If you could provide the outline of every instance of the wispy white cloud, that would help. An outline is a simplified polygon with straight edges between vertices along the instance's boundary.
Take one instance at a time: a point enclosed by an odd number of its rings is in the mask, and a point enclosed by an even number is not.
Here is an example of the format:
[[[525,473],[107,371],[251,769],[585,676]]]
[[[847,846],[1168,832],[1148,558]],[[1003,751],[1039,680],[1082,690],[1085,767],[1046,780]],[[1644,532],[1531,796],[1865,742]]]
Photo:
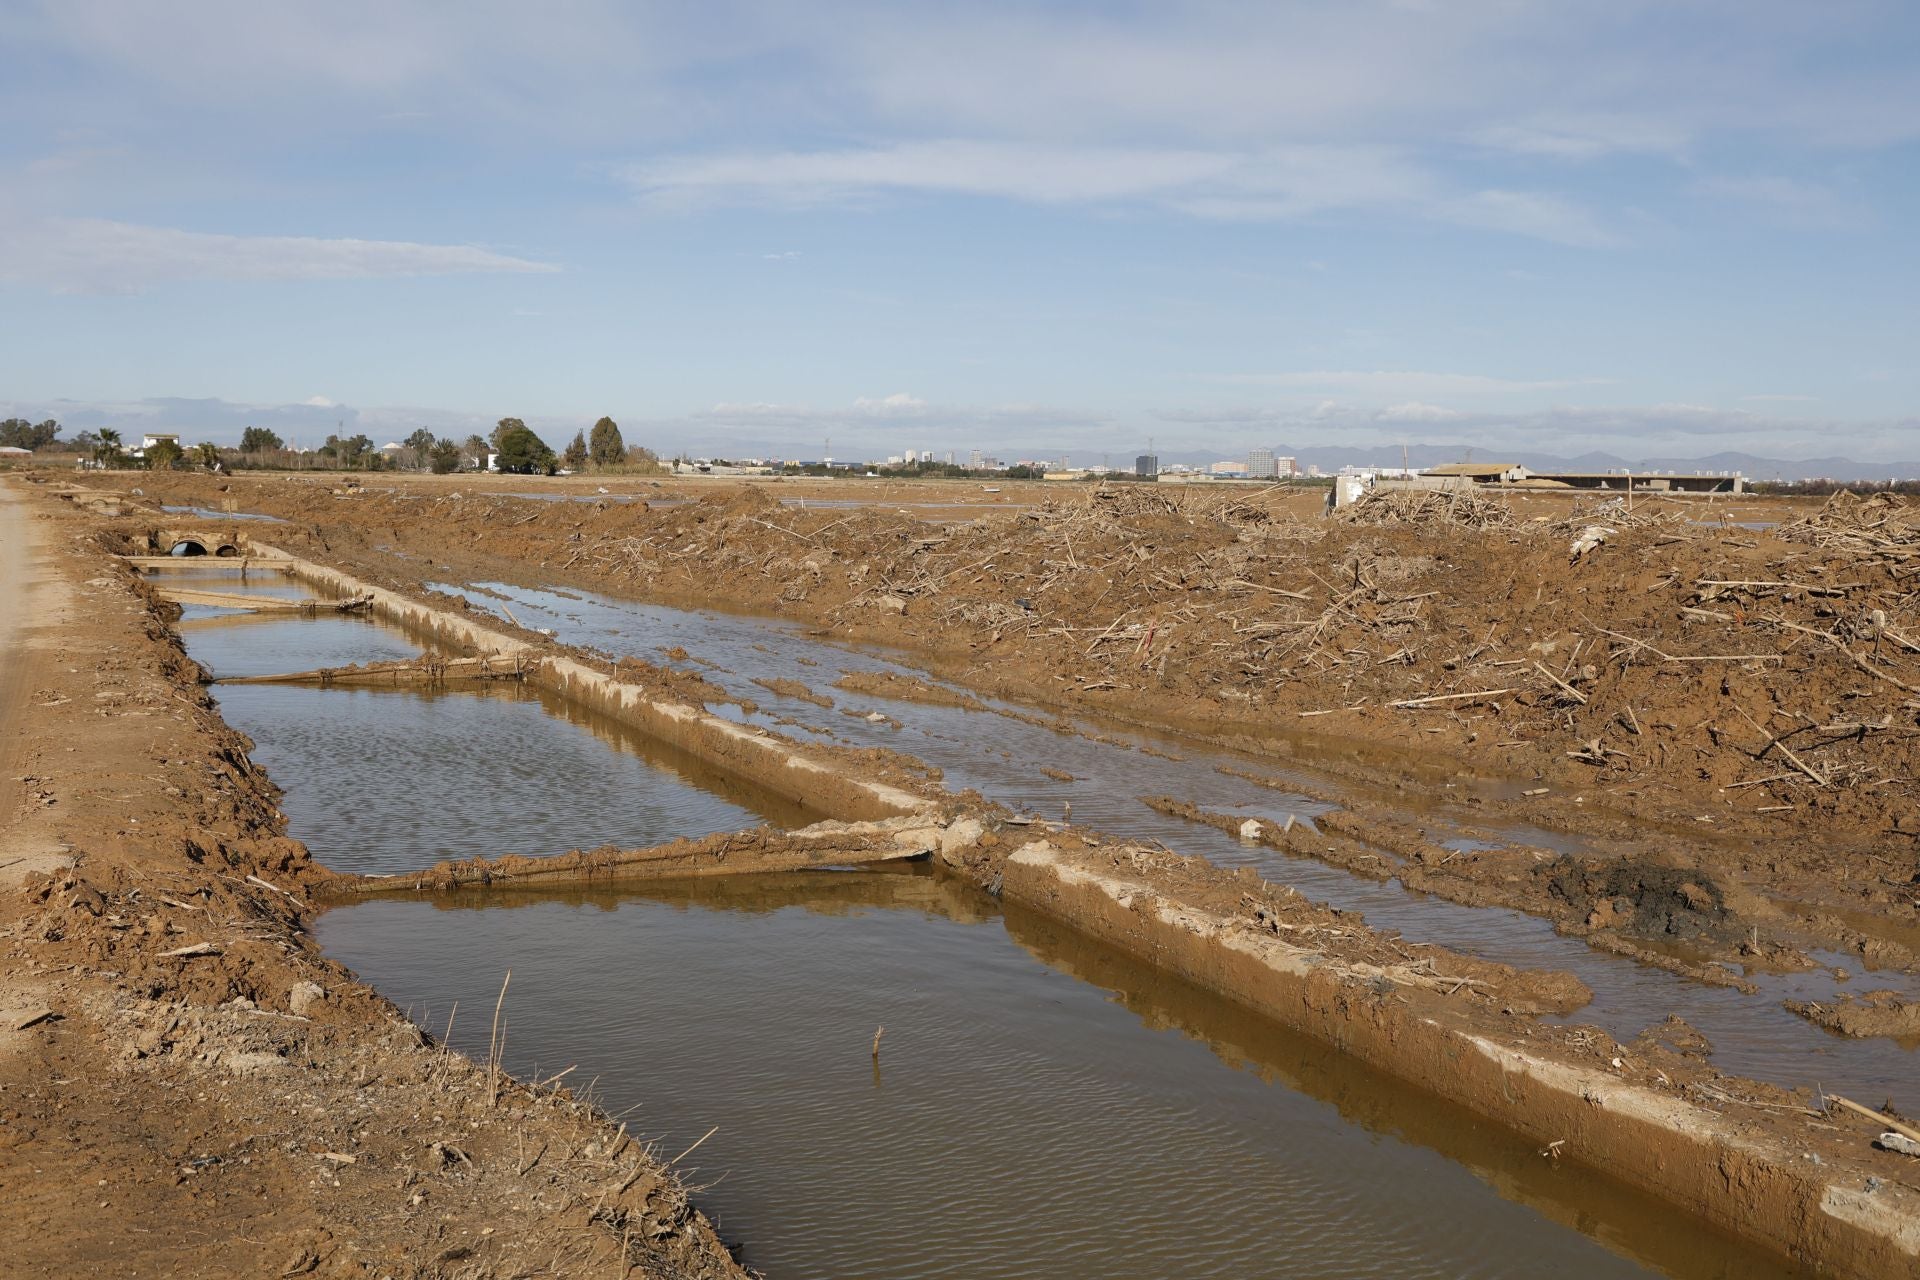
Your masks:
[[[1775,175],[1719,176],[1698,179],[1693,190],[1710,198],[1744,208],[1751,215],[1769,223],[1797,229],[1820,230],[1843,230],[1859,227],[1871,220],[1867,211],[1831,188],[1811,182]]]
[[[249,236],[191,231],[91,218],[0,220],[0,278],[74,292],[136,292],[164,282],[187,280],[281,281],[423,276],[497,272],[538,273],[558,271],[557,266],[472,246],[427,244],[403,241],[285,236]]]
[[[673,212],[739,203],[802,207],[861,204],[889,194],[911,193],[1000,198],[1040,204],[1148,203],[1207,220],[1285,221],[1330,211],[1375,209],[1582,247],[1608,247],[1620,242],[1597,215],[1559,196],[1539,192],[1457,189],[1400,148],[1374,145],[1281,145],[1243,151],[1064,144],[1014,140],[946,139],[831,151],[757,151],[660,157],[626,166],[618,172],[644,206]]]
[[[877,416],[916,416],[924,414],[930,408],[925,400],[904,391],[880,397],[859,397],[854,402],[854,409]]]
[[[1465,226],[1483,230],[1503,232],[1581,248],[1612,248],[1624,242],[1621,234],[1605,225],[1592,211],[1562,197],[1541,192],[1506,190],[1484,190],[1444,202],[1440,209],[1441,216]]]
[[[1605,385],[1608,380],[1597,378],[1512,379],[1472,373],[1403,370],[1324,370],[1231,373],[1211,376],[1211,381],[1298,390],[1332,392],[1377,401],[1403,397],[1437,396],[1470,397],[1505,396],[1563,390],[1577,387]]]
[[[1672,157],[1684,156],[1691,140],[1686,128],[1672,121],[1650,116],[1600,113],[1585,115],[1547,115],[1491,124],[1479,130],[1472,139],[1484,147],[1525,155],[1568,160],[1590,160],[1614,154],[1643,154]]]
[[[657,206],[684,207],[744,199],[800,205],[848,201],[884,191],[919,191],[1009,197],[1045,202],[1083,201],[1137,197],[1184,187],[1232,166],[1231,158],[1201,152],[1119,148],[1077,148],[1019,143],[943,140],[862,149],[804,152],[741,152],[664,158],[626,167],[622,175],[643,201]]]
[[[1422,422],[1427,423],[1456,421],[1464,416],[1460,411],[1442,406],[1415,401],[1406,401],[1384,407],[1376,415],[1379,420],[1387,422]]]

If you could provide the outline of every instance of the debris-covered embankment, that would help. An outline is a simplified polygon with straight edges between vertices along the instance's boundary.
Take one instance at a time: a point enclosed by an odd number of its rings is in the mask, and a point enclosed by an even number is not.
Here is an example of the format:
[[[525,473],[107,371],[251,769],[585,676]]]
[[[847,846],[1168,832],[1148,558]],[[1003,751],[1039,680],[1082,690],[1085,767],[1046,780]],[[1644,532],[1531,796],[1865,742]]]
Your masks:
[[[1142,486],[1073,490],[1040,506],[940,524],[886,508],[782,507],[771,485],[716,486],[687,503],[547,502],[437,490],[340,489],[292,479],[165,477],[149,486],[179,497],[241,505],[293,521],[275,539],[352,561],[361,572],[420,582],[470,573],[574,583],[659,601],[715,603],[783,613],[851,634],[910,645],[980,690],[1184,729],[1376,782],[1437,791],[1448,778],[1503,777],[1521,785],[1455,789],[1463,803],[1597,836],[1659,841],[1663,860],[1755,888],[1770,910],[1850,947],[1910,948],[1920,931],[1920,817],[1915,817],[1920,645],[1910,574],[1920,561],[1920,513],[1894,499],[1839,499],[1768,530],[1716,524],[1698,502],[1638,499],[1635,504],[1402,493],[1367,501],[1334,520],[1299,514],[1299,502]],[[1459,858],[1437,873],[1471,878],[1479,858]]]

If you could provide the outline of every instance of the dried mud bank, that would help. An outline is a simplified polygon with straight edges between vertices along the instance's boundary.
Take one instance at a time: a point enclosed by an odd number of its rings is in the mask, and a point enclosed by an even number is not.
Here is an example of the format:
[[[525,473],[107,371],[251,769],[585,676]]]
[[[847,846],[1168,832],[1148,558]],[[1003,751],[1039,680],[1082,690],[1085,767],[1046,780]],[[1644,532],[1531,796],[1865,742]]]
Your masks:
[[[591,1105],[565,1091],[511,1080],[444,1048],[314,946],[306,931],[315,900],[335,879],[284,833],[274,786],[249,763],[249,743],[223,723],[167,625],[175,611],[97,546],[94,515],[54,503],[15,481],[1,481],[0,745],[8,808],[0,855],[0,1186],[8,1198],[0,1245],[9,1275],[125,1274],[395,1276],[614,1274],[624,1260],[648,1274],[677,1277],[744,1277],[672,1175]]]
[[[671,508],[603,500],[551,503],[464,492],[460,481],[348,492],[284,478],[157,478],[152,490],[206,505],[237,504],[294,522],[275,535],[380,576],[507,578],[542,586],[564,583],[680,605],[694,602],[777,612],[851,636],[901,645],[978,691],[1188,733],[1369,786],[1442,796],[1462,811],[1606,838],[1713,877],[1735,911],[1799,948],[1910,938],[1920,922],[1920,724],[1909,704],[1920,685],[1920,640],[1911,634],[1911,570],[1920,563],[1920,513],[1894,499],[1744,510],[1779,522],[1766,530],[1703,523],[1723,508],[1674,499],[1619,506],[1557,496],[1381,502],[1329,522],[1282,493],[1249,497],[1136,486],[1069,495],[1036,487],[1036,506],[945,524],[886,508],[800,510],[778,504],[773,486],[712,485]]]

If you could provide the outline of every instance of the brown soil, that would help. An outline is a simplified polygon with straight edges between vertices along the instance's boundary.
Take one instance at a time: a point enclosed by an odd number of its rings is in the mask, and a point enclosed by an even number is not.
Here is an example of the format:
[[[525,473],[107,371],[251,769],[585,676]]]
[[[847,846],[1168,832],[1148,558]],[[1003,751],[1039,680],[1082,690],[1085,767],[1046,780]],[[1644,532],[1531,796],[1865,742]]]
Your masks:
[[[229,502],[294,521],[274,536],[389,582],[481,574],[600,588],[639,598],[773,610],[852,636],[901,644],[980,691],[1174,729],[1293,760],[1353,782],[1453,794],[1464,810],[1586,833],[1713,886],[1728,914],[1726,938],[1761,928],[1766,946],[1879,948],[1920,928],[1920,716],[1920,646],[1908,573],[1920,554],[1920,522],[1896,500],[1821,506],[1742,503],[1740,517],[1788,518],[1773,531],[1707,523],[1726,509],[1678,499],[1637,501],[1634,511],[1557,494],[1363,512],[1360,519],[1320,520],[1298,496],[1173,490],[1172,486],[1022,490],[1023,506],[938,524],[854,482],[823,491],[876,502],[850,510],[781,507],[771,485],[704,483],[684,506],[531,502],[419,481],[342,496],[302,479],[146,477],[146,490],[172,501]],[[1471,858],[1447,876],[1494,883],[1501,858]],[[1567,908],[1543,881],[1520,892],[1543,915]]]
[[[1826,1005],[1789,1001],[1786,1007],[1820,1025],[1852,1037],[1890,1037],[1920,1045],[1920,1002],[1909,1001],[1893,991],[1874,991],[1855,996],[1843,996],[1838,1003]]]
[[[984,703],[970,695],[891,672],[848,672],[835,682],[835,687],[904,701],[974,710],[984,709]]]
[[[657,1170],[629,1163],[615,1167],[586,1135],[609,1138],[603,1120],[572,1101],[508,1083],[500,1103],[481,1069],[437,1050],[395,1012],[314,953],[299,928],[312,895],[330,887],[330,876],[280,833],[269,788],[245,760],[245,744],[221,726],[192,684],[151,600],[83,545],[68,579],[97,572],[104,597],[122,602],[122,629],[138,631],[144,647],[102,624],[84,622],[77,635],[100,634],[81,671],[106,670],[110,654],[135,654],[125,668],[187,710],[174,712],[161,697],[126,712],[117,727],[150,705],[188,726],[155,747],[150,734],[129,736],[129,758],[111,776],[122,789],[130,777],[195,779],[196,786],[145,796],[144,831],[109,804],[92,817],[119,843],[87,851],[74,874],[35,880],[8,937],[42,966],[70,965],[57,980],[130,1001],[164,1002],[155,1024],[194,1012],[156,1040],[144,1021],[129,1062],[188,1075],[183,1088],[206,1097],[182,1108],[155,1077],[125,1078],[105,1069],[128,1026],[84,1000],[36,1005],[27,993],[17,1035],[74,1035],[66,1051],[91,1056],[101,1069],[85,1076],[42,1057],[41,1072],[102,1117],[70,1153],[85,1175],[117,1160],[142,1164],[136,1181],[151,1198],[167,1163],[153,1160],[164,1139],[288,1122],[276,1106],[311,1089],[317,1114],[300,1113],[300,1135],[322,1146],[244,1149],[235,1160],[250,1217],[241,1222],[250,1239],[286,1240],[285,1232],[313,1225],[326,1235],[291,1240],[289,1269],[393,1259],[392,1269],[430,1275],[455,1263],[477,1274],[580,1269],[580,1259],[539,1263],[529,1251],[568,1242],[602,1250],[655,1248],[655,1274],[726,1274],[730,1264],[670,1183],[653,1183]],[[652,594],[677,586],[684,602],[754,603],[746,597],[756,581],[787,595],[786,611],[801,617],[942,654],[971,683],[1034,700],[1297,748],[1341,742],[1335,737],[1271,736],[1283,707],[1338,693],[1425,698],[1413,676],[1434,676],[1428,654],[1475,606],[1457,592],[1422,594],[1452,574],[1474,574],[1482,586],[1504,558],[1502,573],[1532,563],[1539,583],[1554,560],[1532,543],[1561,539],[1566,529],[1535,530],[1465,507],[1472,528],[1461,531],[1459,506],[1443,512],[1444,528],[1420,527],[1432,511],[1374,512],[1380,526],[1292,521],[1278,505],[1168,501],[1156,491],[1082,495],[1077,505],[996,516],[950,529],[880,511],[797,511],[773,504],[762,491],[719,487],[685,508],[650,511],[406,493],[332,491],[286,482],[246,482],[242,507],[275,510],[299,522],[273,538],[416,595],[422,582],[453,575],[560,579]],[[1117,848],[1077,829],[1046,832],[1065,864],[1111,883],[1139,884],[1138,900],[1123,895],[1099,907],[1114,938],[1175,970],[1392,1066],[1406,1078],[1442,1089],[1462,1045],[1479,1056],[1463,1062],[1486,1075],[1470,1105],[1528,1132],[1549,1128],[1593,1141],[1593,1151],[1575,1144],[1573,1158],[1649,1165],[1649,1178],[1670,1158],[1690,1170],[1709,1145],[1683,1135],[1703,1114],[1737,1140],[1706,1154],[1699,1187],[1681,1200],[1722,1222],[1798,1221],[1817,1188],[1797,1169],[1808,1154],[1820,1168],[1909,1195],[1907,1166],[1885,1153],[1864,1154],[1841,1132],[1799,1114],[1813,1100],[1721,1074],[1701,1063],[1689,1029],[1673,1025],[1626,1047],[1591,1029],[1542,1023],[1534,1015],[1578,1008],[1588,994],[1567,974],[1523,972],[1408,943],[1248,874],[1234,875],[1160,849]],[[1521,894],[1627,950],[1631,933],[1658,939],[1715,940],[1756,885],[1771,891],[1809,889],[1809,852],[1755,843],[1686,843],[1669,855],[1614,863],[1504,851],[1532,887]],[[1501,759],[1466,714],[1438,713],[1445,755],[1428,764],[1367,742],[1405,737],[1408,723],[1428,718],[1421,707],[1386,714],[1360,710],[1341,728],[1356,745],[1334,771],[1373,783],[1419,787],[1457,771],[1457,759],[1498,775]],[[290,1197],[305,1155],[332,1168],[342,1193],[365,1168],[399,1169],[433,1114],[426,1173],[468,1170],[468,1161],[496,1175],[436,1188],[441,1236],[417,1213],[395,1212],[371,1179],[364,1198]],[[1608,651],[1605,679],[1538,660],[1554,683],[1498,694],[1499,713],[1545,737],[1564,717],[1576,725],[1610,680],[1637,689],[1641,650]],[[1448,873],[1446,856],[1417,832],[1399,832],[1355,814],[1357,834],[1267,827],[1260,836],[1292,849],[1292,840],[1329,845],[1326,856],[1381,864],[1375,874]],[[944,864],[996,891],[1020,865],[1011,850],[1042,830],[994,815],[973,841],[941,846]],[[1282,621],[1316,636],[1285,675],[1235,668],[1258,642],[1224,638]],[[167,1235],[166,1248],[195,1250],[175,1268],[218,1272],[229,1267],[227,1244],[181,1243],[181,1222],[227,1230],[229,1222],[184,1211],[175,1202],[165,1225],[145,1225],[160,1211],[153,1204],[134,1215],[144,1231]],[[1604,1089],[1584,1087],[1570,1102],[1563,1087],[1548,1087],[1561,1067],[1585,1079],[1637,1090],[1630,1108],[1654,1098],[1675,1108],[1670,1128],[1641,1116],[1621,1126]],[[887,752],[843,752],[829,757],[852,778],[938,776],[910,758]],[[1286,943],[1305,975],[1284,997],[1241,976],[1258,976],[1245,957]],[[1640,779],[1661,803],[1682,802],[1665,814],[1637,794],[1632,803],[1692,834],[1678,819],[1712,779]],[[580,1126],[570,1156],[529,1166],[506,1139]],[[1632,831],[1635,815],[1595,802],[1551,811],[1569,823],[1614,835]],[[1396,556],[1352,564],[1351,530],[1417,540]],[[49,717],[43,751],[84,735],[112,746],[69,708]],[[20,771],[31,777],[22,806],[62,802],[66,783],[51,767]],[[1342,602],[1307,618],[1282,582],[1318,582]],[[1473,548],[1485,563],[1443,569],[1458,538],[1504,537],[1507,551],[1486,542]],[[329,1056],[323,1028],[372,1057],[371,1075]],[[1614,768],[1604,748],[1595,765],[1561,764],[1543,747],[1534,752],[1543,775],[1549,765],[1577,778],[1584,769]],[[1849,803],[1870,806],[1876,790],[1842,778],[1836,764],[1821,790],[1860,791]],[[199,764],[235,811],[210,806],[193,771],[168,767]],[[1362,664],[1384,631],[1406,651],[1391,662]],[[149,492],[207,486],[232,501],[217,484],[191,478],[158,477]],[[1478,797],[1488,810],[1508,808],[1539,815],[1496,787]],[[480,1236],[479,1253],[443,1254],[448,1232]],[[559,1179],[550,1201],[531,1196],[524,1181],[535,1171]],[[992,571],[968,579],[958,552],[986,551]],[[1467,688],[1482,690],[1475,667],[1504,672],[1501,658],[1467,658]],[[119,1148],[106,1116],[141,1117],[126,1127],[142,1136]],[[43,1216],[34,1229],[48,1235],[99,1225]],[[1531,1078],[1486,1064],[1524,1049]],[[1856,893],[1845,900],[1856,913],[1888,910],[1888,902]],[[138,541],[147,517],[120,517],[115,529]],[[1086,574],[1126,587],[1109,605]],[[1795,755],[1820,770],[1837,758],[1792,746]],[[689,556],[724,570],[711,580],[690,572]],[[1633,719],[1642,734],[1661,737],[1643,704]],[[941,612],[945,600],[986,611],[974,618]],[[1583,554],[1584,565],[1620,548],[1623,537]],[[1873,749],[1897,740],[1879,730],[1862,735]],[[1494,877],[1464,879],[1469,888],[1493,894]],[[479,1235],[497,1216],[508,1215],[507,1231]],[[39,1129],[21,1144],[39,1164]],[[627,1211],[567,1217],[607,1203]],[[461,1117],[456,1145],[438,1128]],[[598,875],[593,855],[579,855],[579,870]],[[1773,1178],[1768,1169],[1794,1163],[1794,1177]],[[232,1080],[200,1087],[217,1066]],[[1683,680],[1697,665],[1649,678]],[[58,1099],[37,1101],[43,1125]],[[1071,606],[1087,626],[1059,623]],[[1027,872],[1027,892],[1052,892]],[[1132,644],[1132,655],[1117,660],[1108,649]],[[1226,948],[1201,944],[1204,937],[1229,937]],[[1063,580],[1082,597],[1077,602],[1056,589]],[[255,1088],[249,1074],[257,1068],[271,1084]],[[380,1031],[404,1042],[398,1049],[380,1043]],[[1180,596],[1160,578],[1172,569]]]
[[[275,790],[246,757],[250,744],[220,721],[165,622],[172,610],[96,546],[94,518],[13,483],[0,496],[0,714],[7,822],[0,858],[0,1186],[10,1199],[0,1243],[8,1274],[524,1276],[614,1274],[621,1249],[638,1273],[666,1276],[743,1276],[677,1182],[588,1104],[563,1090],[490,1077],[484,1066],[447,1051],[314,946],[305,927],[333,877],[285,834]]]

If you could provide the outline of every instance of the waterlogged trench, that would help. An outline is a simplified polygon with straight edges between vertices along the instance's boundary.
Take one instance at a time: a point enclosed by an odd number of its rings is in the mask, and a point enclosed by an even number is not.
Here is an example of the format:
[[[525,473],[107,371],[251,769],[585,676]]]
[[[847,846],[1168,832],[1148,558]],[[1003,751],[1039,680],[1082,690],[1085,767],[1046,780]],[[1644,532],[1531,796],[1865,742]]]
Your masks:
[[[587,593],[557,592],[487,583],[458,591],[480,608],[507,609],[525,625],[551,630],[563,641],[687,668],[762,708],[753,716],[719,705],[713,710],[803,738],[899,750],[943,769],[949,790],[977,789],[989,799],[1055,819],[1070,811],[1074,821],[1128,840],[1155,841],[1230,868],[1246,866],[1315,900],[1362,913],[1370,925],[1516,967],[1571,971],[1594,991],[1594,1000],[1566,1020],[1599,1026],[1625,1042],[1675,1013],[1709,1037],[1717,1067],[1777,1083],[1892,1099],[1909,1111],[1920,1111],[1920,1063],[1910,1044],[1841,1038],[1786,1011],[1782,1000],[1831,1000],[1839,989],[1828,969],[1788,974],[1750,973],[1756,994],[1706,985],[1590,947],[1519,911],[1461,905],[1238,840],[1215,828],[1165,815],[1139,802],[1142,795],[1166,793],[1206,808],[1277,821],[1326,812],[1326,803],[1260,786],[1220,767],[1285,779],[1286,768],[1178,737],[1088,725],[1095,737],[1062,734],[994,711],[1031,712],[985,697],[986,712],[889,699],[832,687],[843,671],[899,674],[964,693],[886,653],[826,643],[778,620],[672,609]],[[1577,840],[1526,826],[1484,823],[1499,840],[1577,850]],[[755,680],[793,680],[838,703],[833,710],[770,689]],[[1416,815],[1442,844],[1453,838],[1442,814]],[[1850,984],[1862,989],[1891,984],[1895,977],[1868,973]],[[1824,962],[1858,969],[1858,958],[1826,955]],[[839,712],[883,710],[886,723]],[[689,656],[677,662],[662,651],[678,647]]]
[[[509,966],[508,1066],[548,1074],[567,1066],[669,1156],[720,1125],[690,1161],[701,1204],[775,1276],[1533,1276],[1767,1276],[1793,1273],[1645,1197],[1542,1157],[1530,1144],[1044,921],[925,872],[832,873],[624,893],[461,894],[356,905],[324,915],[316,930],[328,950],[436,1030],[445,1010],[487,1008]],[[717,795],[710,779],[635,752],[640,744],[525,697],[226,685],[215,690],[227,717],[257,740],[256,757],[283,788],[292,830],[327,864],[346,869],[409,871],[442,856],[548,851],[609,840],[629,845],[789,818],[762,797]],[[200,611],[182,627],[190,653],[220,674],[300,668],[407,653],[409,637],[357,618],[212,621]],[[472,1016],[452,1038],[470,1053],[487,1035]],[[877,1069],[867,1046],[881,1024],[888,1027]]]

